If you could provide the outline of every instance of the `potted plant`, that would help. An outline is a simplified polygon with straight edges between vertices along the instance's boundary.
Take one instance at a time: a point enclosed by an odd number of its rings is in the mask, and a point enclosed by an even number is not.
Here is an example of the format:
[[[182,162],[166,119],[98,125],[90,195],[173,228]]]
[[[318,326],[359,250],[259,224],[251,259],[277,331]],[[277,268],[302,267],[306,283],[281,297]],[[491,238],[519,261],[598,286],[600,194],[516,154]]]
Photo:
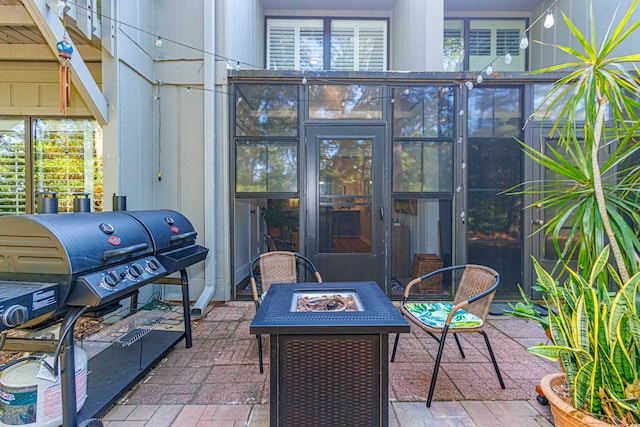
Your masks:
[[[554,380],[555,385],[566,382],[571,409],[567,418],[557,415],[559,409],[553,406],[550,383],[541,385],[547,398],[551,401],[556,425],[588,425],[603,421],[619,425],[640,424],[639,402],[640,334],[638,283],[640,212],[639,194],[640,168],[629,160],[636,155],[640,146],[636,139],[640,122],[637,115],[640,87],[637,74],[626,71],[624,65],[640,62],[640,54],[614,57],[612,53],[640,26],[640,21],[631,19],[639,0],[635,0],[616,26],[611,24],[602,42],[596,42],[593,10],[590,15],[591,37],[585,37],[567,17],[562,16],[579,48],[555,46],[571,58],[570,62],[542,69],[539,73],[564,71],[567,75],[554,83],[546,98],[547,106],[559,108],[560,113],[553,123],[550,136],[558,139],[558,147],[547,146],[538,150],[523,144],[524,153],[558,178],[540,183],[525,183],[518,193],[533,195],[535,207],[548,210],[547,221],[539,231],[551,237],[559,260],[556,269],[548,273],[534,260],[538,286],[548,310],[547,316],[538,315],[529,299],[513,307],[511,314],[538,321],[548,328],[551,344],[533,347],[528,351],[555,360],[560,358],[563,374]],[[606,157],[602,146],[607,145],[610,151]],[[580,111],[584,112],[583,118],[576,115]],[[587,413],[597,419],[590,420]]]
[[[276,206],[271,207],[263,207],[261,210],[261,214],[265,221],[269,235],[273,237],[280,237],[284,228],[291,226],[291,220],[287,212],[283,210]]]
[[[623,284],[609,262],[610,248],[606,247],[595,260],[590,271],[579,273],[568,267],[564,268],[570,277],[561,285],[534,260],[539,286],[544,295],[548,311],[547,318],[552,344],[536,346],[528,349],[532,353],[553,360],[560,359],[563,373],[545,377],[541,382],[542,391],[550,403],[557,426],[576,425],[576,420],[587,425],[631,425],[640,423],[640,381],[638,376],[640,366],[640,272]],[[602,279],[610,276],[620,287],[611,295],[608,290],[609,282]],[[566,400],[562,399],[562,387],[566,384]]]

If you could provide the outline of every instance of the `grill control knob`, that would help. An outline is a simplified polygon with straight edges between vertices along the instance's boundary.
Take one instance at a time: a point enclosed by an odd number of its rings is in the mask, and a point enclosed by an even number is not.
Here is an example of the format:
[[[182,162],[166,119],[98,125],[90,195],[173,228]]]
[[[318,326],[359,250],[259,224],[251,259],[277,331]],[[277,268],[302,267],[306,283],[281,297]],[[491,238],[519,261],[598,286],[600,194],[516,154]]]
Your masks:
[[[28,315],[28,311],[26,307],[19,305],[13,305],[5,310],[2,316],[2,322],[4,326],[11,328],[16,327],[22,324],[27,320]]]
[[[119,282],[119,280],[118,275],[114,272],[109,272],[104,278],[103,280],[105,285],[112,288],[116,287]]]
[[[154,272],[158,270],[160,266],[158,262],[154,259],[151,259],[146,262],[146,266],[149,271]]]
[[[133,264],[128,270],[128,274],[134,279],[140,277],[143,273],[144,272],[141,266],[137,264]]]

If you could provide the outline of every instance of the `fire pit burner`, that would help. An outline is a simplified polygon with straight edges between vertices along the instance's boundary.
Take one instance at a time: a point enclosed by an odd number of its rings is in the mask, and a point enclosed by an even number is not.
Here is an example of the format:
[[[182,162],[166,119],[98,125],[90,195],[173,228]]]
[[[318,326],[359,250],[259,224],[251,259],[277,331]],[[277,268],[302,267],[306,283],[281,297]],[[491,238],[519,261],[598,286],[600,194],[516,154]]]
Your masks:
[[[294,292],[292,296],[292,301],[290,309],[291,312],[344,312],[365,311],[355,291],[348,291],[339,293],[301,292]]]

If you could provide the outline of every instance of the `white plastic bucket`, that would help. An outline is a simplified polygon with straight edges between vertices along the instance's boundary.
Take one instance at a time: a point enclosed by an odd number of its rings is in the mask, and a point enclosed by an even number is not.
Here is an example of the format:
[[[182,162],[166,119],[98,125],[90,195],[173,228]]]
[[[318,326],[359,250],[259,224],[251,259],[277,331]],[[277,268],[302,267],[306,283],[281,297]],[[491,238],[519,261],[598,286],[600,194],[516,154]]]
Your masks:
[[[54,382],[37,377],[41,367],[40,361],[30,360],[6,368],[0,377],[0,426],[47,427],[55,427],[62,425],[62,403],[60,377]],[[74,347],[75,367],[76,397],[77,411],[81,409],[86,400],[87,372],[87,353],[79,347]]]

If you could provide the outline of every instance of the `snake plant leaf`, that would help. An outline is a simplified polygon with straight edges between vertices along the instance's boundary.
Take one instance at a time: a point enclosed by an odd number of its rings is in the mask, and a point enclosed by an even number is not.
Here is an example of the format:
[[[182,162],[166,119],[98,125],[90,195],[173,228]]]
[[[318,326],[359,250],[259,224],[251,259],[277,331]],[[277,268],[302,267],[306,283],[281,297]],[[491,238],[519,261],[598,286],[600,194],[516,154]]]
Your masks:
[[[612,356],[611,351],[607,352],[607,347],[601,347],[599,362],[602,374],[601,385],[599,386],[605,388],[611,396],[615,396],[619,399],[624,397],[624,392],[625,386],[628,382],[623,377],[621,373],[621,369],[624,366],[616,364]]]
[[[624,335],[629,335],[627,330],[625,330],[626,324],[625,319],[621,319],[616,330],[615,338],[610,349],[611,362],[615,367],[619,375],[628,383],[635,381],[637,378],[637,373],[631,355],[626,346],[630,337],[625,338]]]
[[[636,349],[640,344],[640,318],[636,315],[630,315],[629,318],[628,326],[629,330],[630,331],[633,338],[633,342],[636,344]]]
[[[569,353],[580,354],[584,356],[589,361],[586,363],[592,363],[593,361],[590,354],[583,350],[579,350],[568,346],[550,345],[539,345],[531,347],[526,350],[531,353],[547,359],[551,361],[557,361],[560,356],[564,353]]]
[[[590,348],[590,341],[589,332],[593,333],[595,331],[589,331],[589,319],[593,314],[593,307],[586,307],[592,305],[592,299],[581,297],[578,301],[577,305],[571,320],[571,325],[573,341],[571,344],[576,348],[578,348],[588,352]],[[585,291],[586,294],[589,291]]]
[[[598,363],[591,361],[581,367],[576,376],[572,386],[572,394],[573,404],[575,408],[583,409],[592,414],[600,414],[601,398],[597,395],[597,391],[601,382],[602,374]]]

